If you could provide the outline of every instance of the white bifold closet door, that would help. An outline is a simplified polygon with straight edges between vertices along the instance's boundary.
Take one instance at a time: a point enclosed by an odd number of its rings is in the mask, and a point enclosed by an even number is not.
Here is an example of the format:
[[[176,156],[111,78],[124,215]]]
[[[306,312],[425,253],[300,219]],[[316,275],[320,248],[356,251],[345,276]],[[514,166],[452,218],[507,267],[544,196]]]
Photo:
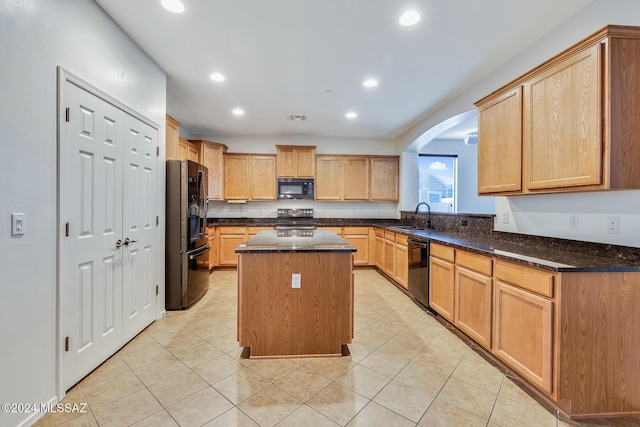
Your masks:
[[[61,221],[60,268],[60,311],[64,341],[62,385],[67,389],[98,366],[154,320],[156,315],[156,289],[160,275],[158,268],[158,229],[156,217],[158,210],[157,156],[158,130],[131,115],[104,99],[67,80],[64,85],[62,96],[67,106],[66,119],[61,125],[59,148],[59,217]]]

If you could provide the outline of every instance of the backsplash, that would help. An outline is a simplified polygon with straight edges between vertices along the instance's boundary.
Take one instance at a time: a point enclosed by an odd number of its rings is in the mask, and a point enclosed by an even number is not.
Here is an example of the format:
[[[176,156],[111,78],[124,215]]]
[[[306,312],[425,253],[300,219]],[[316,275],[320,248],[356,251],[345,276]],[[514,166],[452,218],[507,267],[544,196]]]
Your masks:
[[[302,200],[259,201],[251,201],[244,203],[229,203],[225,201],[208,201],[208,218],[277,218],[277,208],[314,208],[314,218],[370,218],[399,219],[398,203],[392,202],[320,202],[300,199]]]
[[[494,219],[495,215],[491,214],[475,214],[453,213],[437,213],[431,212],[431,220],[432,228],[439,231],[456,232],[467,233],[473,235],[489,235],[493,230]],[[417,214],[411,211],[401,211],[401,223],[408,225],[415,225],[421,227],[426,228],[429,214],[421,212]]]

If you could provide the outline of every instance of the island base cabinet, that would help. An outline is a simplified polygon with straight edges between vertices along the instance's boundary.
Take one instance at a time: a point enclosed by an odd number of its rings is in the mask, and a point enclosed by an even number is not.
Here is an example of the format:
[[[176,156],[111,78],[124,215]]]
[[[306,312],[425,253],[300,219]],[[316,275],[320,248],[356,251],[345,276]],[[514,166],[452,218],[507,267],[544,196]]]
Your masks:
[[[238,339],[241,347],[250,347],[250,357],[329,356],[341,356],[342,345],[350,343],[353,337],[353,268],[351,252],[281,252],[277,253],[243,253],[239,254],[238,275]],[[300,274],[300,288],[293,288],[293,274]]]
[[[553,343],[553,301],[544,298],[498,280],[495,285],[494,304],[495,315],[494,320],[494,353],[527,379],[551,395],[552,389]]]

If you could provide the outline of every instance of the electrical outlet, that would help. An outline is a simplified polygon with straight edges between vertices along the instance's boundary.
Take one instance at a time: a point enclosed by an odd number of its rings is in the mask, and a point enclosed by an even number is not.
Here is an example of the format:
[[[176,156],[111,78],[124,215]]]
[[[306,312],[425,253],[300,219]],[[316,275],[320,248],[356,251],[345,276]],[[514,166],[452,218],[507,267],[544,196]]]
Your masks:
[[[301,286],[301,274],[294,273],[293,275],[292,273],[292,288],[300,288]]]
[[[608,234],[619,234],[619,217],[608,217]]]
[[[569,229],[578,229],[579,227],[579,223],[578,214],[570,214],[569,217]]]
[[[509,212],[503,212],[502,217],[502,223],[504,224],[508,224],[509,222]]]

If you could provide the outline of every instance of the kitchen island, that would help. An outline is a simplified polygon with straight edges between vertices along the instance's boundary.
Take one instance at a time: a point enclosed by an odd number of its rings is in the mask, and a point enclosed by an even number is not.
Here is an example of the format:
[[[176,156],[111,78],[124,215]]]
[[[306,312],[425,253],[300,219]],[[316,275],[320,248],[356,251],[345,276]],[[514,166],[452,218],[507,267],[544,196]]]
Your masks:
[[[342,346],[350,343],[353,337],[353,254],[356,248],[331,231],[321,230],[269,230],[262,231],[234,250],[238,255],[238,339],[240,346],[250,348],[250,358],[277,357],[325,356],[342,356]]]

